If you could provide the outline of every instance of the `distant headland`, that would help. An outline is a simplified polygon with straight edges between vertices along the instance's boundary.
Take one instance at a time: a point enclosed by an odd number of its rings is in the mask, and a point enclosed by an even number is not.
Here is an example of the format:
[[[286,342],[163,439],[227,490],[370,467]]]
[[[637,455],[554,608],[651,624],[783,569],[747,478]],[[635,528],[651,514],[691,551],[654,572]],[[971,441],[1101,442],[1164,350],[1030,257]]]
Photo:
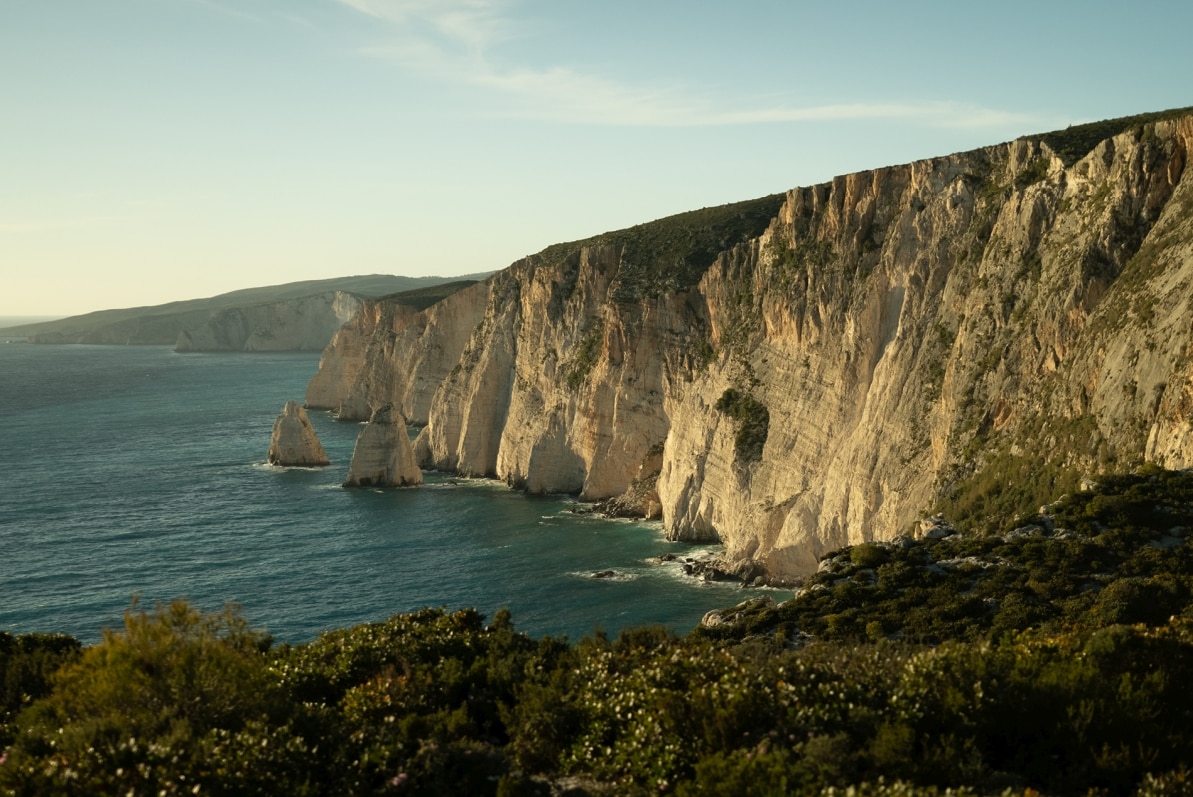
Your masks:
[[[327,344],[336,330],[353,316],[363,300],[387,297],[397,303],[421,309],[488,275],[484,273],[457,277],[410,277],[390,275],[363,275],[304,281],[240,290],[207,298],[179,301],[153,306],[104,310],[65,318],[49,316],[0,317],[0,341],[50,344],[173,345],[180,351],[321,351]]]

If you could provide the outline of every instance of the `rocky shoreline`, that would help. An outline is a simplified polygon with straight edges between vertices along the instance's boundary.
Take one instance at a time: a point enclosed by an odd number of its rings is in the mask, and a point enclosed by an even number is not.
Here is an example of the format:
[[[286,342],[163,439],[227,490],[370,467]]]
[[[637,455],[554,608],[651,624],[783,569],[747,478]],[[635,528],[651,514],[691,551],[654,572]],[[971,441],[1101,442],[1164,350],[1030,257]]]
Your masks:
[[[774,578],[769,576],[763,567],[751,561],[728,562],[722,554],[698,556],[668,553],[648,559],[650,563],[660,565],[678,562],[685,575],[708,582],[736,582],[743,588],[770,588],[793,589],[798,587],[802,578]],[[628,503],[620,497],[589,504],[578,505],[570,511],[575,515],[596,515],[611,519],[636,520],[657,520],[656,516],[643,512],[640,504]],[[614,570],[600,570],[592,572],[591,577],[598,579],[610,579],[620,575]]]
[[[794,580],[768,578],[763,568],[751,562],[728,563],[720,554],[705,558],[693,557],[674,554],[665,554],[650,560],[659,564],[671,562],[679,562],[685,575],[708,582],[737,582],[744,588],[766,587],[783,588],[793,588],[797,585]]]

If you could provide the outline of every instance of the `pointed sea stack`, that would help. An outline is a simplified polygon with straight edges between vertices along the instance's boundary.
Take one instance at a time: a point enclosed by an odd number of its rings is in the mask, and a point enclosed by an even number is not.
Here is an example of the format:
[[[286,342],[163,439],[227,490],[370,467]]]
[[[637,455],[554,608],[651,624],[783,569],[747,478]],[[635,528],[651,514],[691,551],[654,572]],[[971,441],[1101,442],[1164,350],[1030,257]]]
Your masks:
[[[414,455],[403,416],[388,403],[377,408],[357,439],[344,487],[397,487],[421,485],[423,481],[422,474]]]
[[[268,453],[268,462],[273,465],[307,467],[321,467],[329,465],[329,460],[302,405],[291,399],[286,404],[282,412],[275,421]]]

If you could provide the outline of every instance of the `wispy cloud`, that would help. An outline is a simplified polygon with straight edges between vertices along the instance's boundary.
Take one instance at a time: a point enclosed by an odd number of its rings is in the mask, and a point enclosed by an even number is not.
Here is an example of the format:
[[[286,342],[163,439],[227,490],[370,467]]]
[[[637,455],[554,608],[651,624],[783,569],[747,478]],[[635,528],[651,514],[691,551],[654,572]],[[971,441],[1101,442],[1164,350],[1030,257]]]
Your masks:
[[[512,0],[335,0],[388,24],[386,43],[362,47],[364,54],[390,60],[438,80],[487,88],[504,101],[503,115],[557,122],[627,126],[683,127],[744,125],[867,119],[904,119],[931,126],[973,128],[1019,125],[1032,121],[1022,115],[961,103],[944,102],[918,103],[847,103],[807,106],[797,106],[774,100],[715,97],[686,84],[631,84],[561,65],[544,69],[503,63],[494,55],[495,46],[507,41],[526,26],[514,24]]]
[[[452,42],[480,51],[508,36],[512,28],[508,12],[510,4],[505,0],[337,0],[358,11],[401,27],[408,34],[412,28],[429,28]]]

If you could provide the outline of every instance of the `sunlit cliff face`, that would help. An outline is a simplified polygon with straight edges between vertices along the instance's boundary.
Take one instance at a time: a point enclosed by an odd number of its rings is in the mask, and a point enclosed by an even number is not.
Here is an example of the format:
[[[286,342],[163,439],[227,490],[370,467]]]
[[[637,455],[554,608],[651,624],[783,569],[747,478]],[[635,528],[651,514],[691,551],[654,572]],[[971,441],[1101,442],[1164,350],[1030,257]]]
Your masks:
[[[751,562],[776,580],[808,572],[827,549],[906,532],[927,511],[942,506],[956,523],[980,524],[1003,500],[1060,494],[1084,474],[1150,459],[1171,468],[1193,465],[1193,347],[1193,188],[1183,179],[1193,120],[1187,117],[1130,128],[1075,157],[1048,136],[844,177],[777,198],[756,230],[757,203],[710,209],[547,250],[416,315],[371,303],[337,336],[308,392],[307,401],[358,419],[386,401],[425,427],[414,447],[423,466],[496,477],[533,492],[574,492],[592,500],[633,492],[659,504],[668,534],[677,539],[723,541],[729,564]],[[725,246],[706,262],[699,259],[713,238]]]

